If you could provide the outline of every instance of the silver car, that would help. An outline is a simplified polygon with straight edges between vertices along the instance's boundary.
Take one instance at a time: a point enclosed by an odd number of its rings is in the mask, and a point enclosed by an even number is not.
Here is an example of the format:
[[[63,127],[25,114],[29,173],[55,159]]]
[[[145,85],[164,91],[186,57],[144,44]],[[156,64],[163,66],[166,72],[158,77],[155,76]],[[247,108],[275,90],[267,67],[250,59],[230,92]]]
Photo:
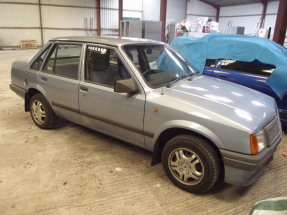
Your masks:
[[[271,97],[256,91],[231,83],[199,74],[191,64],[166,44],[154,41],[129,38],[124,39],[116,38],[72,37],[65,37],[51,40],[27,62],[14,62],[12,66],[10,88],[25,100],[25,111],[30,111],[33,120],[37,126],[43,129],[49,129],[54,126],[58,117],[63,118],[104,133],[149,150],[153,152],[152,165],[162,162],[163,168],[169,179],[177,186],[184,190],[195,193],[203,193],[210,189],[222,176],[225,182],[236,185],[247,186],[255,182],[272,159],[274,153],[282,139],[282,130],[275,101]]]

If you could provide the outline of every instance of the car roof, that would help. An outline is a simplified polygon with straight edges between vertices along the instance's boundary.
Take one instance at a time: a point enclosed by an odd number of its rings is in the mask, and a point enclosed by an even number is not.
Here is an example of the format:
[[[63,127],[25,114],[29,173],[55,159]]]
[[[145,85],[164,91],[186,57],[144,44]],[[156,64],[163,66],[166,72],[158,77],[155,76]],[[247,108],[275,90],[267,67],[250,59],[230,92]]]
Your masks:
[[[79,36],[75,36],[71,37],[62,37],[51,39],[50,42],[60,41],[71,42],[78,42],[93,43],[97,43],[109,45],[118,46],[136,44],[145,44],[149,43],[164,44],[164,43],[157,41],[145,39],[138,38],[124,37],[97,37]]]

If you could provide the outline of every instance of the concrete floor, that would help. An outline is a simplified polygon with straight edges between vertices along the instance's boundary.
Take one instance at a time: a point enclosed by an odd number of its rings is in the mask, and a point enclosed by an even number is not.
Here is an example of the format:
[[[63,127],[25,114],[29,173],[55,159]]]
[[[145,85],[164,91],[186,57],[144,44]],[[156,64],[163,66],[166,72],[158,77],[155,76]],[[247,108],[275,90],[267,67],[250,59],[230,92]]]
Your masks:
[[[287,195],[287,157],[282,156],[283,149],[287,149],[287,137],[285,136],[278,155],[265,171],[257,183],[248,188],[224,185],[210,193],[203,195],[196,195],[185,192],[174,186],[167,178],[164,173],[161,165],[150,166],[152,153],[78,125],[62,120],[58,124],[58,128],[51,130],[42,130],[35,126],[29,114],[24,111],[22,99],[9,89],[11,63],[16,60],[25,60],[31,57],[37,50],[17,50],[15,51],[0,51],[0,112],[0,215],[25,214],[29,215],[52,214],[149,214],[248,214],[254,203],[260,200]]]

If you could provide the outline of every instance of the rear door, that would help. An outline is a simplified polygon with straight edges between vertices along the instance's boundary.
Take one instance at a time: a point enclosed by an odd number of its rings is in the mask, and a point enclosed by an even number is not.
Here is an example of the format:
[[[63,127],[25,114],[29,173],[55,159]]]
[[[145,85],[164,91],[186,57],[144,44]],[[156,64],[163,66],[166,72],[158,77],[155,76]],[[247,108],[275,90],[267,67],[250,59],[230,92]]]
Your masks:
[[[144,145],[143,124],[145,100],[145,95],[143,90],[136,94],[130,95],[126,93],[114,93],[114,84],[117,80],[129,78],[133,78],[135,80],[130,69],[127,65],[125,60],[117,50],[116,48],[102,45],[87,45],[85,53],[85,66],[82,70],[84,74],[82,74],[82,81],[80,82],[79,95],[80,111],[85,125],[91,128],[127,141],[137,145]]]
[[[82,50],[82,44],[76,43],[55,43],[51,49],[46,59],[46,61],[38,75],[38,85],[39,89],[49,101],[53,109],[56,113],[59,116],[77,123],[82,124],[82,120],[79,111],[79,98],[78,100],[79,82],[80,62]]]

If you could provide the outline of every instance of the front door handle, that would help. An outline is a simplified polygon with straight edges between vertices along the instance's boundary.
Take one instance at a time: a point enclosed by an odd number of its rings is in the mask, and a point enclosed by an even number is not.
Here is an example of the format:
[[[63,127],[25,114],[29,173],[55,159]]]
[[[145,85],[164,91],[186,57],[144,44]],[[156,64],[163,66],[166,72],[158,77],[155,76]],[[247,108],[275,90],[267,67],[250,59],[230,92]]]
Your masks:
[[[46,77],[45,77],[41,77],[41,81],[45,81],[46,83],[47,79]]]
[[[80,86],[80,91],[86,93],[88,92],[88,87],[84,86]]]

